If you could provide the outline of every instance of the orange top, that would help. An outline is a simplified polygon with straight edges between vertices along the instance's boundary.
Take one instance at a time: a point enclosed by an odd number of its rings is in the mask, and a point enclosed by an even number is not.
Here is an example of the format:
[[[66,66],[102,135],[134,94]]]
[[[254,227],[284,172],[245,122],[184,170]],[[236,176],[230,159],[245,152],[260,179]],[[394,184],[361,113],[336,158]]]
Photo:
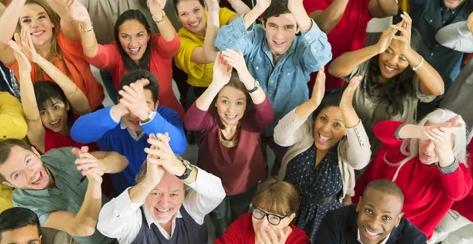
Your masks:
[[[102,87],[92,75],[89,64],[82,52],[82,46],[80,42],[67,39],[62,32],[59,32],[56,38],[63,55],[62,58],[57,56],[52,58],[51,62],[60,70],[70,78],[84,93],[88,99],[89,105],[92,110],[94,110],[101,105],[104,96]],[[15,62],[7,66],[15,73],[16,77],[19,77],[18,64],[15,60]],[[37,70],[36,65],[32,65],[31,77],[34,83],[39,79],[35,79]],[[44,71],[40,80],[52,80]]]

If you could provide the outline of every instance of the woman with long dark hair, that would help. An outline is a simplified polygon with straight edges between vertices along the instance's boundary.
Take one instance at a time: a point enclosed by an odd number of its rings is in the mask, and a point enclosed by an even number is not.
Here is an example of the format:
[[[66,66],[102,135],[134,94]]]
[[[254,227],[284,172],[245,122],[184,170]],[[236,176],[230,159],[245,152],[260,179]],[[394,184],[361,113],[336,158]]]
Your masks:
[[[417,105],[419,101],[428,102],[444,92],[444,83],[438,72],[418,53],[411,46],[411,19],[405,12],[402,16],[403,20],[396,25],[385,30],[376,44],[354,51],[345,53],[333,61],[329,68],[329,73],[337,77],[345,77],[348,81],[352,76],[360,75],[364,77],[358,90],[355,95],[354,104],[355,109],[365,125],[367,130],[370,136],[374,124],[382,119],[397,119],[412,122],[416,122]],[[401,32],[399,36],[395,36],[397,32]],[[370,139],[375,138],[371,135]]]
[[[86,8],[79,3],[76,2],[71,5],[73,18],[80,24],[85,31],[81,32],[81,38],[84,54],[88,57],[88,61],[93,65],[99,68],[111,72],[113,84],[118,91],[120,87],[119,83],[122,76],[129,71],[140,69],[145,69],[150,71],[157,79],[159,83],[159,99],[160,103],[171,108],[183,116],[184,112],[172,90],[172,57],[176,54],[179,49],[180,44],[179,39],[173,26],[165,14],[163,9],[167,0],[149,0],[147,3],[153,19],[158,27],[159,33],[152,33],[144,15],[141,11],[132,9],[123,12],[118,18],[115,24],[114,29],[115,42],[107,45],[99,45],[94,34],[91,20]]]

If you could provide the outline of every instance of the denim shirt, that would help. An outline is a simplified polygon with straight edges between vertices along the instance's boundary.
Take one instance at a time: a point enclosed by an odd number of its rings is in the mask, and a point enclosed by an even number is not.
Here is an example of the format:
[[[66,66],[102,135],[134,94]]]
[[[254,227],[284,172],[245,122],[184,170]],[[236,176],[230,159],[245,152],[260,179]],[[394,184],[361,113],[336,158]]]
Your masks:
[[[331,59],[331,47],[328,41],[325,33],[320,30],[316,23],[312,21],[312,26],[310,30],[294,37],[292,44],[286,53],[282,56],[278,62],[274,65],[272,53],[268,45],[265,31],[260,24],[254,25],[247,30],[245,30],[242,16],[234,21],[220,29],[215,42],[215,46],[220,50],[230,49],[242,51],[249,71],[259,82],[261,87],[269,98],[274,108],[275,116],[272,124],[264,130],[264,134],[268,136],[272,136],[275,125],[283,116],[308,99],[309,92],[307,84],[311,73],[317,71]]]

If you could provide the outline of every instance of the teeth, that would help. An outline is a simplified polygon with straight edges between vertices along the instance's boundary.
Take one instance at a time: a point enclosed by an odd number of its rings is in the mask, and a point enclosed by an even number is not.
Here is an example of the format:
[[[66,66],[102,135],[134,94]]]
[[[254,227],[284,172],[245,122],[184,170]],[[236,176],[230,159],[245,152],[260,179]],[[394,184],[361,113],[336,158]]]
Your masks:
[[[41,177],[41,173],[38,173],[36,177],[32,182],[32,184],[37,184],[39,181]]]
[[[385,67],[388,71],[393,71],[395,68],[387,66],[386,64]]]
[[[199,22],[194,23],[188,25],[192,26],[190,27],[195,27],[199,25]]]
[[[325,142],[329,140],[329,137],[324,137],[326,136],[319,135],[319,141],[321,142]]]
[[[372,237],[376,237],[378,234],[379,233],[371,232],[366,228],[365,229],[366,233],[370,236]]]
[[[42,31],[35,31],[37,32],[32,32],[31,35],[36,36],[38,36],[42,34],[44,32]]]

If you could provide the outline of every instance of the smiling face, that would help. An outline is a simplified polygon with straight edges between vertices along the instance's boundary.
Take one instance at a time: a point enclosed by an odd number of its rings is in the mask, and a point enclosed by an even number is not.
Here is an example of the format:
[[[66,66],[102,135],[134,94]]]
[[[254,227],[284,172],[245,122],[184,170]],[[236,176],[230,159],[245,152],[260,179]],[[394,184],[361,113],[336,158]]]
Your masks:
[[[182,0],[178,2],[176,8],[178,17],[184,28],[191,32],[195,34],[205,35],[206,23],[206,19],[204,13],[204,6],[197,0]]]
[[[322,151],[326,151],[330,149],[334,146],[342,139],[346,132],[346,129],[344,124],[343,117],[342,113],[339,107],[332,106],[328,106],[321,110],[316,117],[314,125],[314,135],[315,145],[317,149]]]
[[[41,237],[39,232],[38,231],[38,227],[35,225],[27,225],[19,228],[3,231],[0,236],[0,244],[39,244],[41,243]]]
[[[134,62],[138,63],[143,56],[147,48],[149,39],[150,39],[150,35],[146,29],[146,28],[142,23],[135,19],[129,19],[124,22],[119,26],[118,31],[118,36],[121,47],[124,51]]]
[[[449,9],[453,9],[457,8],[460,4],[464,2],[464,0],[443,0],[444,6],[448,8]]]
[[[65,103],[61,100],[57,98],[52,98],[45,101],[40,108],[40,117],[44,127],[58,133],[65,135],[67,131],[68,121],[68,116],[67,112],[70,108],[68,103]]]
[[[19,19],[21,28],[25,28],[30,31],[31,36],[33,44],[37,47],[41,47],[50,43],[53,37],[53,29],[55,26],[48,15],[44,8],[37,4],[25,4]]]
[[[15,145],[10,150],[10,154],[4,163],[0,165],[0,173],[5,179],[4,184],[15,188],[22,189],[41,190],[46,188],[50,185],[51,177],[41,161],[39,153],[34,148],[31,151]]]
[[[217,99],[215,103],[216,110],[219,117],[222,122],[225,126],[236,126],[241,119],[244,115],[246,110],[247,103],[247,99],[246,94],[242,91],[234,87],[230,86],[225,86],[221,90],[217,96]]]
[[[140,119],[136,116],[130,113],[126,114],[128,115],[123,116],[123,121],[127,128],[128,128],[136,132],[137,134],[141,132]],[[158,102],[154,103],[152,92],[148,89],[144,89],[144,93],[146,102],[147,105],[150,110],[155,111],[158,105]]]
[[[165,172],[160,182],[146,198],[144,205],[153,216],[158,223],[163,225],[170,222],[176,214],[180,208],[184,200],[185,196],[185,192],[183,183],[175,176]]]
[[[264,23],[264,27],[266,32],[266,36],[268,44],[273,55],[280,56],[286,53],[291,46],[293,41],[296,34],[299,30],[294,16],[290,13],[285,13],[278,16],[273,16],[268,18],[266,22]]]
[[[288,216],[285,216],[280,214],[269,212],[265,210],[257,208],[256,207],[252,214],[252,224],[254,232],[257,233],[260,231],[267,231],[270,229],[276,230],[281,229],[285,230],[289,225],[295,217],[295,214],[293,213]],[[279,222],[277,225],[272,224],[268,221],[268,217],[270,219],[279,219]],[[277,222],[278,220],[272,220]]]
[[[390,234],[393,229],[398,226],[403,215],[402,212],[402,203],[400,198],[374,189],[367,189],[362,196],[356,208],[357,214],[357,223],[358,229],[362,243],[367,244],[376,244],[381,242]]]
[[[381,75],[384,79],[389,79],[394,77],[398,75],[402,72],[407,68],[409,64],[406,57],[402,54],[401,47],[401,41],[393,39],[390,45],[386,51],[380,54],[378,60],[378,64],[380,69]]]

